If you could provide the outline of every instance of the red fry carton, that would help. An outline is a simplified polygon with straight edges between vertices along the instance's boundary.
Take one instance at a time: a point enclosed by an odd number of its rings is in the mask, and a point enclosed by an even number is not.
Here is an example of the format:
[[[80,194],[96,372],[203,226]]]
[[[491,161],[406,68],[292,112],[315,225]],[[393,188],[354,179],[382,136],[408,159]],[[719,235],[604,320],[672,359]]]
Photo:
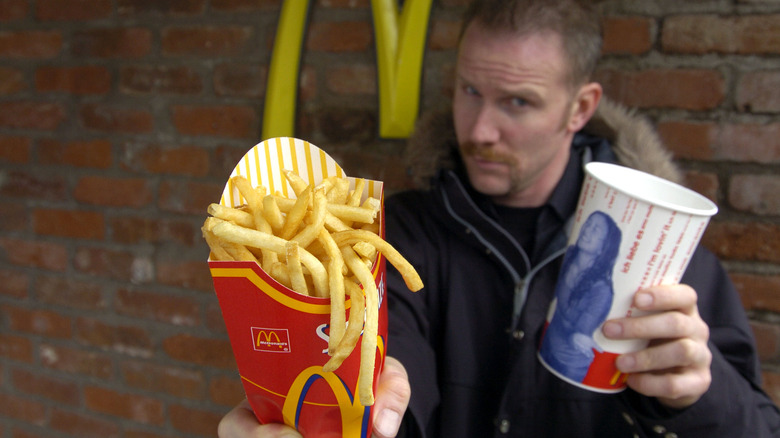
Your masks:
[[[372,427],[372,411],[370,406],[362,406],[357,394],[362,336],[352,353],[335,372],[324,372],[322,367],[329,359],[327,352],[331,300],[301,295],[277,282],[255,262],[209,261],[210,271],[246,395],[260,423],[284,423],[295,428],[307,437],[370,437]],[[270,194],[278,192],[294,199],[295,194],[284,178],[282,171],[293,170],[310,183],[317,184],[329,176],[345,176],[340,166],[321,149],[305,141],[291,138],[277,138],[264,141],[252,148],[238,163],[231,176],[241,175],[249,179],[254,187],[265,186]],[[385,304],[385,259],[379,254],[372,270],[379,295],[379,323],[374,381],[374,389],[384,362],[387,333],[387,308]],[[229,181],[224,190],[220,203],[227,206],[239,206],[245,202]],[[383,183],[376,181],[366,181],[363,198],[373,197],[383,202]],[[379,212],[380,236],[384,237],[384,209]],[[346,299],[346,319],[350,308],[350,300]]]

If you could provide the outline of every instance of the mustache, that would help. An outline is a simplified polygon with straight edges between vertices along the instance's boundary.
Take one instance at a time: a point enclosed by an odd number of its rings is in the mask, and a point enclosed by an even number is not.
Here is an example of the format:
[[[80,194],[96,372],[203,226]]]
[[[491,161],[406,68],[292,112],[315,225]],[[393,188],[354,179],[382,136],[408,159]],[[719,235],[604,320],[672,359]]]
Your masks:
[[[472,142],[465,142],[460,145],[461,152],[464,157],[473,157],[479,159],[495,162],[503,163],[512,165],[516,163],[516,159],[512,156],[498,152],[493,147],[482,147]]]

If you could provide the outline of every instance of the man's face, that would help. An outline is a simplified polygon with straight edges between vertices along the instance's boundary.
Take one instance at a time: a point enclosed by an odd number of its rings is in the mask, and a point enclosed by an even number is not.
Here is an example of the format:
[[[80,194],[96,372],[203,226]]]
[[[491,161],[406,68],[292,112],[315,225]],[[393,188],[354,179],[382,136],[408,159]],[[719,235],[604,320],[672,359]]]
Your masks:
[[[567,68],[560,37],[550,32],[520,36],[508,32],[487,30],[476,22],[469,25],[460,44],[456,72],[456,84],[453,105],[455,127],[460,149],[471,183],[476,190],[493,198],[496,203],[510,206],[529,207],[542,205],[547,199],[562,175],[568,161],[571,140],[574,132],[570,120],[575,96],[567,81]]]

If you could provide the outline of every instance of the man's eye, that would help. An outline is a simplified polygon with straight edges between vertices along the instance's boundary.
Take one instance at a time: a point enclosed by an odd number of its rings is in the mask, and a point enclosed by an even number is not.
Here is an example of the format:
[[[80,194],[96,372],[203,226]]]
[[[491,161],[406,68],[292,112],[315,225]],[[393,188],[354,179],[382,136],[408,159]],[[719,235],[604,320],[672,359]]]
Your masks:
[[[528,101],[525,99],[517,97],[515,97],[510,99],[510,102],[511,106],[516,107],[523,107],[528,105]]]
[[[473,95],[475,96],[479,95],[478,91],[472,86],[467,85],[465,86],[464,87],[464,92],[469,95]]]

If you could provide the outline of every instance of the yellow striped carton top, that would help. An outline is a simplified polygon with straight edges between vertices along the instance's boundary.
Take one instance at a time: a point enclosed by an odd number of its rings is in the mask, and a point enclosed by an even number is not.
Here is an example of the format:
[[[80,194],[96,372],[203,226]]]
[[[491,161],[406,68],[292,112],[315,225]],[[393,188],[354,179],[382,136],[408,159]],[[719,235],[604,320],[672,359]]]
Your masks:
[[[266,139],[248,151],[238,163],[231,174],[231,178],[240,175],[246,177],[254,187],[265,186],[269,194],[277,193],[289,198],[296,198],[295,194],[283,175],[282,171],[289,170],[294,171],[310,184],[317,184],[329,176],[345,177],[343,169],[326,153],[315,145],[303,140],[287,137]],[[246,202],[233,185],[228,179],[220,201],[222,205],[234,207],[242,205]],[[362,201],[370,197],[381,199],[382,187],[383,183],[379,181],[366,180]],[[354,189],[355,179],[350,177],[350,188]]]

